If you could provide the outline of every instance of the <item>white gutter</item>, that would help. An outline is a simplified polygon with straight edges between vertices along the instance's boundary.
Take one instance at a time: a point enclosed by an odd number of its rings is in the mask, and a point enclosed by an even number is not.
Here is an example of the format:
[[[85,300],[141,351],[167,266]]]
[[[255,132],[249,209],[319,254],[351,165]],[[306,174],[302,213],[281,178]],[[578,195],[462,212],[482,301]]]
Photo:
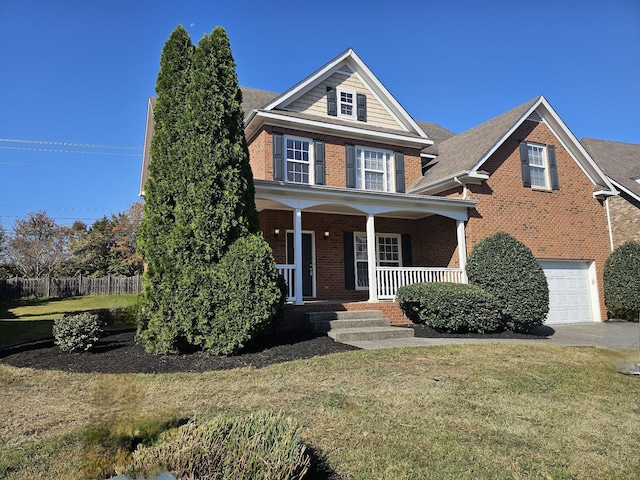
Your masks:
[[[612,197],[608,197],[605,199],[605,203],[607,218],[608,228],[610,244],[610,251],[613,252],[614,248],[614,244],[613,237],[611,220],[610,213],[610,209],[609,204],[612,199]]]

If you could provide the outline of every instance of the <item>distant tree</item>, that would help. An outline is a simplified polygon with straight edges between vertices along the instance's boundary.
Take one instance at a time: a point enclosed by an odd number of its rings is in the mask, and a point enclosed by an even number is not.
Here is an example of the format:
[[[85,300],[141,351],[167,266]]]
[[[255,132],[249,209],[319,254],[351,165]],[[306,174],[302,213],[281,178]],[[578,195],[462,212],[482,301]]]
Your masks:
[[[162,126],[159,132],[155,128],[151,151],[151,166],[156,162],[155,154],[160,156],[160,162],[149,173],[150,186],[145,191],[147,201],[140,237],[141,252],[148,266],[143,305],[144,316],[138,334],[147,343],[147,349],[159,353],[178,352],[185,343],[215,352],[231,353],[215,345],[216,339],[224,337],[225,323],[215,317],[226,301],[225,292],[215,291],[223,283],[218,265],[236,241],[260,232],[254,198],[255,194],[243,124],[242,100],[228,38],[224,30],[218,27],[202,38],[190,59],[189,76],[175,66],[187,66],[187,61],[171,63],[174,82],[166,82],[167,62],[162,61],[157,90],[157,105],[173,104],[174,110],[155,110],[154,121]],[[246,337],[239,341],[227,341],[227,345],[239,346],[249,341],[245,334],[259,334],[252,324],[255,319],[250,316],[245,321],[245,331],[236,335]],[[172,34],[162,54],[176,53],[176,48],[167,49],[178,37],[181,45],[187,45],[182,27],[178,27]],[[168,143],[166,138],[158,139],[158,135],[173,139],[173,151],[159,149]],[[265,281],[278,292],[277,279],[274,275]],[[173,90],[163,88],[167,83],[181,86]],[[152,235],[159,231],[162,245]],[[183,55],[188,56],[194,50],[182,49]],[[161,212],[171,220],[160,221]],[[206,339],[195,332],[206,332]],[[164,230],[171,222],[172,229]],[[256,244],[255,251],[263,251]]]
[[[7,254],[10,263],[20,275],[31,278],[37,278],[56,275],[67,259],[67,242],[69,229],[56,224],[55,220],[47,215],[44,211],[29,213],[26,219],[20,219],[15,222],[12,233],[7,242]]]
[[[143,216],[143,204],[140,202],[136,202],[129,207],[126,211],[114,217],[114,221],[112,231],[114,239],[114,243],[112,247],[111,263],[109,269],[110,274],[125,276],[131,276],[142,273],[143,269],[143,263],[141,258],[137,252],[137,243],[138,235]]]

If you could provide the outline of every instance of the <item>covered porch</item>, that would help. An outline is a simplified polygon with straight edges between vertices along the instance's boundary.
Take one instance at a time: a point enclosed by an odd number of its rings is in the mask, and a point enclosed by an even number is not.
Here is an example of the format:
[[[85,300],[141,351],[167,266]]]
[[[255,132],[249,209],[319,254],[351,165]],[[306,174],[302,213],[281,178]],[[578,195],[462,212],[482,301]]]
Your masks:
[[[278,271],[284,277],[288,287],[287,300],[295,305],[304,305],[305,301],[335,299],[374,303],[384,300],[393,300],[398,288],[404,285],[421,282],[466,282],[465,270],[466,258],[465,224],[469,210],[476,202],[469,200],[365,191],[349,189],[290,184],[256,180],[256,203],[264,236],[273,249]]]

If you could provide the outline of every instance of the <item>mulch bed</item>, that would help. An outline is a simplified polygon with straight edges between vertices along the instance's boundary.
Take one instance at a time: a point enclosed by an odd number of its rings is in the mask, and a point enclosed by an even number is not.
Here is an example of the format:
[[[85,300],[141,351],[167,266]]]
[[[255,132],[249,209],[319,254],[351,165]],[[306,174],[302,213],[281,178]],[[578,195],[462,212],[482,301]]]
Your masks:
[[[236,355],[228,356],[213,356],[201,352],[179,355],[157,355],[147,353],[142,345],[136,344],[134,340],[135,331],[124,331],[106,332],[91,352],[79,353],[69,353],[61,351],[51,340],[40,341],[21,345],[0,350],[0,362],[12,366],[86,373],[94,372],[105,373],[151,373],[200,372],[231,369],[250,366],[254,368],[262,368],[273,364],[358,349],[356,347],[335,342],[329,337],[308,332],[287,332],[265,337],[257,344]],[[453,334],[443,333],[422,325],[414,325],[415,337],[442,338],[544,338],[553,333],[553,329],[542,327],[541,331],[534,334],[521,334],[507,331],[495,334]]]

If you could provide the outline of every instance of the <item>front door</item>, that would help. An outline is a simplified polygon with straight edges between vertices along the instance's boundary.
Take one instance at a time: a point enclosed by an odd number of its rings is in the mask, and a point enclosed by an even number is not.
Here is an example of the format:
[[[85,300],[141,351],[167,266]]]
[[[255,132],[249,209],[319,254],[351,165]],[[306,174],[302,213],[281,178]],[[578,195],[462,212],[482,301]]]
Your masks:
[[[302,232],[302,277],[303,297],[314,297],[314,280],[313,282],[314,270],[313,239],[313,232],[310,233]],[[295,242],[293,232],[287,232],[287,264],[294,264],[295,262],[294,250]],[[294,286],[294,293],[295,291],[295,284]]]

